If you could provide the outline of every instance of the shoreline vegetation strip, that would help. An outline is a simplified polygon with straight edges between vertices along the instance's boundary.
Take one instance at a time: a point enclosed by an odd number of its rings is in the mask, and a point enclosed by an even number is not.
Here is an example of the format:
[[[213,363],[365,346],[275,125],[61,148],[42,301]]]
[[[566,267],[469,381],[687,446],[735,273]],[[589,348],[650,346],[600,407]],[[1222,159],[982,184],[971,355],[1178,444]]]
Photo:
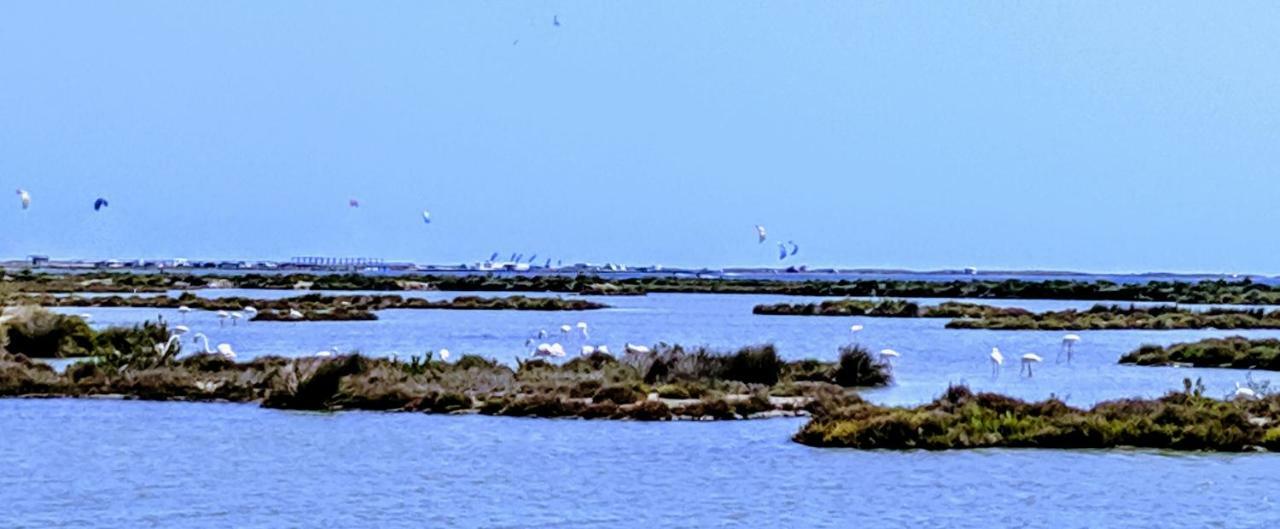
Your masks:
[[[807,303],[784,303],[755,306],[752,313],[760,315],[805,316],[853,316],[921,318],[951,318],[946,327],[950,329],[1045,330],[1156,330],[1181,329],[1280,329],[1280,310],[1269,311],[1245,308],[1214,308],[1198,311],[1172,306],[1142,307],[1098,304],[1086,310],[1066,309],[1036,313],[1022,308],[1004,308],[964,302],[947,302],[934,306],[924,306],[904,300],[887,299],[875,301],[852,299]]]
[[[327,357],[289,358],[266,356],[239,363],[221,354],[184,355],[179,348],[156,347],[173,339],[163,324],[147,323],[130,328],[112,328],[69,337],[57,333],[32,334],[30,327],[46,323],[34,320],[15,335],[12,321],[6,323],[10,330],[0,336],[0,396],[84,398],[110,396],[147,400],[257,402],[268,408],[326,411],[349,410],[407,411],[441,413],[476,413],[507,416],[653,420],[688,419],[711,420],[804,415],[824,395],[841,396],[857,388],[887,385],[892,369],[859,346],[842,347],[838,361],[782,361],[772,345],[750,346],[731,353],[670,345],[629,351],[622,358],[596,352],[558,364],[541,359],[517,359],[515,367],[468,354],[451,363],[428,354],[404,360],[366,357],[354,352]],[[54,347],[65,338],[97,356],[71,364],[61,373],[21,352],[42,352],[41,346]]]
[[[1237,336],[1222,338],[1208,338],[1194,342],[1173,344],[1166,347],[1155,345],[1144,345],[1120,358],[1119,363],[1143,366],[1180,366],[1206,368],[1226,368],[1280,371],[1280,339],[1271,338],[1251,339]]]
[[[1184,380],[1184,391],[1171,393],[1157,399],[1121,399],[1099,403],[1088,409],[1073,408],[1056,398],[1030,403],[995,393],[975,393],[963,386],[953,386],[931,403],[913,407],[889,407],[872,404],[853,396],[845,396],[843,401],[817,406],[811,419],[794,437],[794,441],[813,447],[904,450],[940,450],[990,448],[1094,449],[1128,447],[1194,451],[1280,451],[1280,395],[1263,392],[1261,397],[1238,396],[1228,401],[1207,397],[1199,381]]]
[[[6,305],[21,306],[105,308],[150,308],[173,309],[184,307],[194,310],[217,311],[239,311],[251,306],[259,311],[252,320],[263,321],[298,321],[373,320],[377,318],[373,311],[393,309],[440,310],[586,311],[608,308],[607,304],[581,299],[566,299],[555,297],[532,297],[517,295],[502,297],[459,296],[448,300],[430,300],[386,294],[378,295],[326,295],[301,293],[297,296],[277,299],[264,299],[241,297],[202,298],[188,291],[176,297],[164,295],[100,295],[90,296],[39,294],[0,295]]]
[[[641,295],[649,293],[729,293],[804,296],[1082,300],[1124,302],[1160,302],[1202,304],[1280,304],[1280,287],[1250,281],[1205,280],[1200,282],[1152,281],[1145,283],[1117,283],[1109,281],[1049,280],[963,280],[941,281],[913,280],[809,280],[667,277],[611,278],[594,275],[411,274],[396,276],[349,274],[269,274],[201,275],[180,272],[150,273],[104,272],[55,274],[25,270],[4,272],[4,282],[24,292],[72,293],[79,292],[154,292],[201,288],[281,289],[396,291],[406,290],[552,292],[598,295]]]

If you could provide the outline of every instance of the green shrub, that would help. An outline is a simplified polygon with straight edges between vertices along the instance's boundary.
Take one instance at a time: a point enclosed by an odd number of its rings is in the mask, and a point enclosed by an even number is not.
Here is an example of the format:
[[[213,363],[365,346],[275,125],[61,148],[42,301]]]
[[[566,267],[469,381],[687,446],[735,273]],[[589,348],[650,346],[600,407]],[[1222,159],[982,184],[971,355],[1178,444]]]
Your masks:
[[[619,405],[635,403],[645,398],[645,394],[634,386],[616,385],[604,386],[592,396],[592,401],[596,403],[609,402]]]
[[[844,387],[873,387],[887,385],[891,379],[891,367],[886,363],[873,357],[869,351],[859,345],[849,345],[841,348],[839,359],[834,374],[834,383]]]

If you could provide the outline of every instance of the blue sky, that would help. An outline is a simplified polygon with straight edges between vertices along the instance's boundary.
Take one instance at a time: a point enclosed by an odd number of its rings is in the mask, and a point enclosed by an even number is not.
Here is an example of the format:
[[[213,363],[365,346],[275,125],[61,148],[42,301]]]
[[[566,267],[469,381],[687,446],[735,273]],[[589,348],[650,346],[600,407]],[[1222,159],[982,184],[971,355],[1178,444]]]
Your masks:
[[[4,256],[278,258],[300,255],[368,256],[443,263],[476,261],[495,251],[532,253],[566,260],[699,265],[776,265],[775,247],[755,244],[754,223],[803,246],[794,264],[922,268],[960,267],[1199,271],[1280,273],[1274,206],[1280,187],[1280,3],[1239,1],[1229,8],[1197,2],[645,2],[8,2],[0,10],[0,253]],[[29,189],[34,205],[22,212],[12,188]],[[100,195],[112,203],[96,215],[90,205]],[[421,223],[421,210],[432,210],[434,224]]]

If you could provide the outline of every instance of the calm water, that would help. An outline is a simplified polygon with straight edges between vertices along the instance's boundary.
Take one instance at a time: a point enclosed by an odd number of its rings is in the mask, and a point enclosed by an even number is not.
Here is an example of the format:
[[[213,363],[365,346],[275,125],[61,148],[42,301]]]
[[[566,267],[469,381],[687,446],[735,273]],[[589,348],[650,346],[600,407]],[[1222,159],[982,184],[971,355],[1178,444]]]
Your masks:
[[[191,312],[185,318],[174,310],[138,309],[67,309],[63,312],[92,314],[94,326],[129,324],[159,317],[209,335],[212,343],[231,343],[242,359],[267,354],[291,356],[308,355],[333,347],[376,355],[411,355],[446,348],[455,353],[473,353],[508,361],[528,353],[525,340],[544,329],[557,341],[561,324],[589,323],[589,340],[572,335],[562,340],[571,352],[584,343],[607,346],[620,353],[626,343],[652,344],[662,342],[730,349],[750,344],[775,343],[784,357],[834,359],[841,345],[855,341],[875,350],[891,348],[903,354],[896,362],[896,385],[867,393],[870,398],[886,403],[905,404],[930,400],[949,384],[958,383],[1035,399],[1056,395],[1073,404],[1086,405],[1100,400],[1132,396],[1156,396],[1181,387],[1184,377],[1202,378],[1212,395],[1226,395],[1248,375],[1240,370],[1133,367],[1116,365],[1117,358],[1144,343],[1164,344],[1232,334],[1280,337],[1280,330],[1248,331],[1084,331],[1072,365],[1054,363],[1063,333],[1044,331],[947,330],[944,319],[918,319],[758,316],[750,313],[755,304],[788,301],[806,302],[815,299],[765,295],[655,294],[635,297],[589,297],[614,308],[587,312],[393,310],[380,312],[378,322],[241,322],[233,327],[209,312]],[[982,301],[999,306],[1019,306],[1038,311],[1071,307],[1088,308],[1093,302],[1042,300]],[[211,290],[200,293],[211,296],[289,297],[297,291]],[[1034,351],[1046,359],[1029,379],[1018,377],[1017,356]],[[1002,374],[992,378],[988,355],[992,347],[999,347],[1008,359]],[[460,293],[423,292],[406,294],[440,300]],[[1257,372],[1251,376],[1258,381],[1278,379],[1274,373]],[[184,343],[185,351],[202,350],[203,344]],[[865,325],[855,336],[848,328],[855,323]],[[920,300],[933,304],[944,300]]]
[[[943,453],[815,450],[788,441],[802,421],[652,424],[367,413],[316,414],[282,412],[237,405],[58,400],[0,400],[0,527],[851,527],[1261,527],[1280,522],[1280,509],[1272,492],[1280,454],[1213,455],[1130,451],[991,450]],[[409,354],[443,347],[505,359],[524,353],[524,340],[540,328],[555,333],[562,323],[589,322],[592,344],[671,342],[729,347],[773,341],[787,357],[835,358],[837,346],[855,339],[871,348],[900,350],[894,386],[868,393],[869,398],[890,404],[930,400],[952,382],[1034,398],[1056,394],[1079,406],[1124,396],[1153,396],[1181,386],[1182,377],[1203,377],[1211,393],[1226,395],[1247,373],[1235,370],[1120,367],[1116,358],[1143,343],[1168,343],[1231,334],[1219,331],[1085,331],[1073,365],[1053,363],[1062,332],[944,330],[945,320],[753,316],[749,310],[757,303],[787,301],[779,296],[673,294],[600,299],[616,308],[582,313],[474,311],[386,311],[377,322],[220,324],[212,313],[191,312],[184,323],[249,357],[260,354],[305,355],[332,346],[382,355]],[[996,345],[1010,357],[1034,350],[1047,358],[1031,379],[1018,377],[1016,364],[993,378],[986,355]],[[72,309],[94,315],[94,325],[130,324],[161,315],[176,323],[184,319],[174,311],[123,309]],[[1090,306],[1089,302],[1003,301],[994,304],[1044,309]],[[295,292],[209,291],[206,295],[288,296]],[[1244,335],[1280,337],[1280,331],[1254,331]],[[413,295],[444,299],[458,294],[423,293]],[[856,337],[848,329],[855,322],[866,326]]]
[[[15,528],[72,527],[602,527],[1046,527],[1263,527],[1280,521],[1274,486],[1280,455],[1179,455],[1137,451],[1086,451],[991,450],[941,453],[816,450],[788,442],[800,421],[652,424],[367,413],[313,414],[270,411],[246,405],[81,401],[3,400],[0,404],[5,443],[0,443],[0,526]]]

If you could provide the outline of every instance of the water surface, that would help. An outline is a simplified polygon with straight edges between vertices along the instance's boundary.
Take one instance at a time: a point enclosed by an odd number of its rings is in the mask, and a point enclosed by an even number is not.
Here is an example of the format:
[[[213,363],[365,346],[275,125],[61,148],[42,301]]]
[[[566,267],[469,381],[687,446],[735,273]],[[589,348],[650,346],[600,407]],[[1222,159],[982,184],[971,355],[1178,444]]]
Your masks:
[[[1262,527],[1280,521],[1274,486],[1280,454],[1171,454],[1148,451],[1083,451],[991,450],[927,453],[812,449],[788,441],[800,420],[710,423],[645,423],[361,413],[322,414],[282,412],[241,405],[55,400],[0,400],[0,467],[0,526],[15,528],[74,527],[450,527],[473,528],[588,527],[857,527],[1058,528],[1089,527],[1145,528]]]

